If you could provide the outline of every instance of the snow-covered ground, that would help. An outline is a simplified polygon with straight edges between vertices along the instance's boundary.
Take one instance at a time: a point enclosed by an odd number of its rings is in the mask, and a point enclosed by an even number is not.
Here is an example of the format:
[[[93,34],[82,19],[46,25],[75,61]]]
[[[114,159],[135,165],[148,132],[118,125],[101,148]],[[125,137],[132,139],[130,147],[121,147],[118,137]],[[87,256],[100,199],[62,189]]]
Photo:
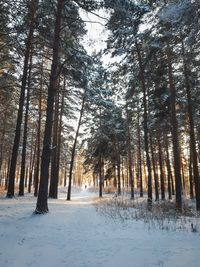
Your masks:
[[[96,196],[86,190],[84,190],[75,194],[71,202],[65,200],[66,196],[61,194],[60,200],[49,200],[49,206],[50,212],[45,215],[32,215],[35,205],[36,199],[27,196],[22,198],[11,199],[1,198],[0,201],[0,266],[5,267],[23,267],[27,266],[42,267],[135,267],[150,267],[154,266],[177,267],[200,267],[200,236],[198,233],[186,232],[178,232],[162,231],[158,229],[154,229],[148,230],[143,223],[130,220],[125,222],[117,221],[107,218],[96,212],[93,202],[97,200]]]

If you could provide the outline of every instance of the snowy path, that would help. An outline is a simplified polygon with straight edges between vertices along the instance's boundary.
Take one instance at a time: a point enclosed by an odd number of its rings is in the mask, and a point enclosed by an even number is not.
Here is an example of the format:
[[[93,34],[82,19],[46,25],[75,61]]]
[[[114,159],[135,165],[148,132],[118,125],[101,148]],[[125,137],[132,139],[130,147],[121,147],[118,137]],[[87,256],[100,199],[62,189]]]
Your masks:
[[[114,221],[104,217],[97,213],[92,203],[95,199],[93,194],[83,191],[70,202],[65,201],[65,199],[51,200],[49,202],[50,213],[46,215],[36,216],[31,215],[35,207],[35,199],[29,198],[11,199],[0,199],[0,266],[5,267],[24,267],[28,266],[39,267],[131,267],[150,267],[154,266],[175,267],[200,267],[200,234],[179,232],[179,233],[156,230],[149,230],[140,222],[128,221],[124,223]]]

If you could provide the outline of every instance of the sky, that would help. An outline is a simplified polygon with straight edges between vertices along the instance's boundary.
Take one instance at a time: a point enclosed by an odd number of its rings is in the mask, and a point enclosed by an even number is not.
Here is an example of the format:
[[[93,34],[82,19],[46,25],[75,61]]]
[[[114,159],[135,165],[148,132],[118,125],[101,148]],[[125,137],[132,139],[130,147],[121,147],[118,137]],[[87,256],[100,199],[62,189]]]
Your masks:
[[[90,56],[94,51],[98,53],[101,49],[102,50],[106,49],[107,46],[106,41],[109,35],[109,31],[106,28],[106,24],[109,18],[109,12],[102,9],[94,13],[98,15],[97,16],[88,12],[82,10],[80,15],[85,22],[86,25],[87,33],[84,38],[84,46]],[[120,56],[116,56],[112,59],[111,54],[107,53],[102,55],[101,59],[103,64],[105,68],[109,66],[109,64],[119,63],[121,61],[122,57]]]
[[[108,30],[107,32],[104,26],[106,23],[106,19],[102,19],[95,15],[85,11],[82,11],[81,14],[82,17],[85,22],[87,31],[87,35],[84,38],[84,45],[89,54],[92,54],[95,50],[95,52],[99,52],[101,49],[105,49],[106,47],[106,39],[108,35]],[[100,10],[97,14],[103,17],[108,17],[108,13],[107,15],[104,10]]]

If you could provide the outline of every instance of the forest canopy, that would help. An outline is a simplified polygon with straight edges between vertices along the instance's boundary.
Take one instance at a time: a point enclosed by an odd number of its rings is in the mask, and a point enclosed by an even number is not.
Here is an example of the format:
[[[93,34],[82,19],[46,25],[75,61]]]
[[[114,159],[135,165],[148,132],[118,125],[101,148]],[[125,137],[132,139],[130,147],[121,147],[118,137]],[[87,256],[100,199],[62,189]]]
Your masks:
[[[16,193],[20,196],[33,192],[37,200],[35,213],[48,213],[48,198],[58,198],[58,186],[67,186],[67,200],[71,199],[71,185],[85,185],[98,187],[100,197],[109,190],[119,195],[126,190],[134,200],[135,194],[146,198],[150,209],[154,201],[169,199],[181,211],[184,199],[188,197],[195,200],[196,210],[200,211],[200,178],[199,174],[200,152],[200,115],[199,111],[200,97],[199,93],[200,79],[200,1],[196,0],[112,0],[69,0],[27,0],[9,1],[0,0],[0,178],[0,185],[11,199]],[[88,24],[100,24],[104,33],[97,35],[97,43],[102,41],[104,45],[95,47],[95,41],[86,45]]]

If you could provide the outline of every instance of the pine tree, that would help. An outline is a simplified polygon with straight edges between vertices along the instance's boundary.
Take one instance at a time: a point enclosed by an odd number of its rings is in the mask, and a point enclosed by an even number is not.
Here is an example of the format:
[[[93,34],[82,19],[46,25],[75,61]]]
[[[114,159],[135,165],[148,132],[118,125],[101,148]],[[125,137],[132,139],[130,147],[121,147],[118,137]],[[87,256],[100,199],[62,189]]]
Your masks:
[[[48,212],[48,206],[47,202],[48,188],[49,168],[51,148],[51,135],[53,118],[53,114],[54,100],[57,89],[58,74],[59,56],[60,32],[61,28],[61,24],[62,14],[64,7],[64,0],[57,0],[57,9],[55,21],[54,35],[53,48],[53,56],[51,68],[50,83],[48,89],[47,110],[46,117],[45,130],[43,144],[43,148],[41,162],[41,168],[40,183],[38,196],[36,208],[35,213],[44,213]]]
[[[28,68],[28,63],[29,61],[32,42],[36,19],[37,2],[36,0],[32,0],[29,4],[30,4],[28,13],[29,21],[29,30],[26,42],[26,47],[25,49],[24,62],[22,80],[20,96],[19,102],[19,106],[17,118],[17,119],[14,142],[12,152],[10,168],[9,175],[8,188],[7,193],[7,197],[13,197],[14,195],[15,183],[15,174],[17,161],[17,157],[20,139],[21,131],[22,118],[23,114],[23,109],[25,97],[25,91],[27,82]]]

